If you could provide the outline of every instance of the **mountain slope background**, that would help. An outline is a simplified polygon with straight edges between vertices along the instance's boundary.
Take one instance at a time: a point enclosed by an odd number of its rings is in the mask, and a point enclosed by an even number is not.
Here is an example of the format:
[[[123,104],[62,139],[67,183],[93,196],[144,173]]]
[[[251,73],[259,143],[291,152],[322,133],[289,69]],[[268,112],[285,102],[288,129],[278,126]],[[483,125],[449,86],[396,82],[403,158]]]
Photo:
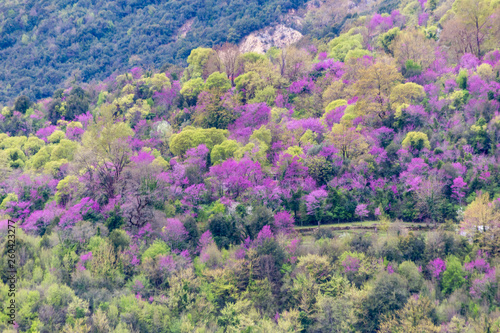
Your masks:
[[[103,79],[115,71],[123,70],[133,64],[158,68],[168,62],[183,63],[193,48],[200,46],[212,46],[226,42],[236,43],[245,35],[279,20],[280,16],[304,4],[305,0],[251,0],[247,1],[239,0],[218,1],[210,0],[165,1],[155,0],[117,0],[113,1],[91,0],[66,1],[60,0],[1,1],[0,9],[0,103],[22,94],[38,99],[50,96],[68,78],[85,81],[92,79]]]
[[[244,50],[234,41],[208,49],[201,37],[186,59],[187,67],[164,64],[158,69],[136,50],[155,53],[150,36],[132,46],[120,43],[105,57],[96,54],[93,62],[106,61],[118,66],[103,80],[83,76],[77,57],[81,43],[68,41],[67,48],[75,48],[74,59],[65,61],[59,83],[44,79],[59,63],[31,67],[27,74],[38,69],[40,78],[26,91],[62,87],[44,99],[20,95],[0,108],[0,268],[0,304],[16,304],[15,316],[10,305],[0,308],[0,333],[98,333],[353,332],[499,332],[500,322],[500,50],[500,0],[403,0],[399,3],[343,0],[309,2],[252,34],[256,41],[274,39],[257,53]],[[171,40],[195,38],[198,17],[181,19]],[[286,35],[278,24],[300,31],[304,37],[290,45],[274,40]],[[6,69],[22,70],[16,59],[32,59],[26,53],[10,51],[12,56],[2,62]],[[16,30],[30,52],[40,52],[35,43]],[[12,294],[12,269],[16,268],[15,298]],[[72,36],[73,27],[51,37]],[[48,31],[62,22],[65,14],[47,26]],[[51,10],[60,14],[79,7],[72,7]],[[15,221],[15,250],[12,249],[12,225]],[[151,6],[136,10],[148,14]],[[17,74],[7,80],[25,80]],[[137,31],[150,25],[137,23]],[[84,9],[98,4],[87,2]]]

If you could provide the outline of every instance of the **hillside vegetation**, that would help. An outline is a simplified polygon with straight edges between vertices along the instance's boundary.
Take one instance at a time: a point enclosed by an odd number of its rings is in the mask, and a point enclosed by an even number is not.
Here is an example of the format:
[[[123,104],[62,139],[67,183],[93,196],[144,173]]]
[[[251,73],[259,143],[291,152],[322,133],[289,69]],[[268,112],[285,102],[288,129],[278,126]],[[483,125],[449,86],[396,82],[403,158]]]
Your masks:
[[[25,1],[1,1],[0,7],[0,103],[7,101],[22,93],[38,99],[48,97],[67,80],[79,80],[104,79],[116,71],[123,71],[136,64],[146,67],[159,68],[166,63],[183,63],[192,49],[201,46],[213,46],[227,41],[234,43],[249,33],[275,22],[285,13],[303,4],[304,0],[285,0],[251,1],[231,0],[226,1],[178,0],[161,1],[157,0],[29,0]]]
[[[0,230],[4,255],[7,251],[7,220],[17,222],[17,309],[15,325],[9,325],[7,308],[0,310],[0,328],[5,332],[298,332],[498,332],[500,328],[500,300],[496,267],[500,267],[500,2],[496,0],[420,1],[385,4],[388,12],[349,17],[339,36],[331,38],[321,22],[311,25],[322,13],[312,9],[304,24],[322,40],[310,36],[285,49],[271,48],[266,54],[242,53],[230,42],[214,48],[198,47],[189,52],[186,68],[167,64],[160,72],[137,66],[99,82],[68,84],[43,100],[21,95],[0,110]],[[366,221],[379,221],[375,231],[335,233],[321,227],[311,236],[299,237],[294,227]],[[0,303],[9,303],[8,255],[0,259]],[[406,222],[424,222],[435,227],[431,232],[408,232]]]

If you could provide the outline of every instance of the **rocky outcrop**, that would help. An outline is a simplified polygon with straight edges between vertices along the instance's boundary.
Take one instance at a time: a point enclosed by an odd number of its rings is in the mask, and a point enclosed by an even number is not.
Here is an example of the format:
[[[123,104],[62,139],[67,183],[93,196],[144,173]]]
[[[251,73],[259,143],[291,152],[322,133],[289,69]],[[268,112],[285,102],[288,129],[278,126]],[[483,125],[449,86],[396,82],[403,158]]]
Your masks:
[[[240,44],[240,50],[242,53],[251,52],[255,52],[263,54],[267,52],[273,46],[280,48],[290,45],[301,39],[303,35],[298,31],[280,24],[273,27],[268,27],[252,33],[245,37]]]
[[[184,38],[189,31],[190,31],[192,26],[194,22],[194,18],[188,20],[178,29],[177,34],[175,38],[176,41],[180,39],[180,38]]]

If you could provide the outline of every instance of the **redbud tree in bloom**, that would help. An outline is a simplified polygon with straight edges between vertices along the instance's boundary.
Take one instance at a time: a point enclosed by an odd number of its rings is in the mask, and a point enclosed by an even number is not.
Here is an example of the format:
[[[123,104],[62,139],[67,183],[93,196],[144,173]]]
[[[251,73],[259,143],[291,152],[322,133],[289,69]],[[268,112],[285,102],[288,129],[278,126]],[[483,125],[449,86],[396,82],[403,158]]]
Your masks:
[[[305,201],[308,215],[314,216],[314,217],[318,223],[318,228],[325,214],[325,210],[327,209],[327,205],[326,200],[328,196],[328,192],[323,189],[318,189],[305,196]]]

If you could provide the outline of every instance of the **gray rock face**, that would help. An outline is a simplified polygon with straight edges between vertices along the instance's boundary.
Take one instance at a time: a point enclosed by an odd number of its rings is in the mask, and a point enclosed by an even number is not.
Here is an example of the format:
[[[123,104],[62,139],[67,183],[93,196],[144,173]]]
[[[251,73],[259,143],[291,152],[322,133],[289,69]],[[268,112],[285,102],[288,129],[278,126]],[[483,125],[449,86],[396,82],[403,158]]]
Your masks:
[[[263,54],[269,50],[273,46],[280,48],[290,45],[301,39],[303,35],[298,31],[280,24],[274,27],[268,27],[252,33],[245,37],[240,44],[240,50],[242,53],[249,52],[255,52]]]

